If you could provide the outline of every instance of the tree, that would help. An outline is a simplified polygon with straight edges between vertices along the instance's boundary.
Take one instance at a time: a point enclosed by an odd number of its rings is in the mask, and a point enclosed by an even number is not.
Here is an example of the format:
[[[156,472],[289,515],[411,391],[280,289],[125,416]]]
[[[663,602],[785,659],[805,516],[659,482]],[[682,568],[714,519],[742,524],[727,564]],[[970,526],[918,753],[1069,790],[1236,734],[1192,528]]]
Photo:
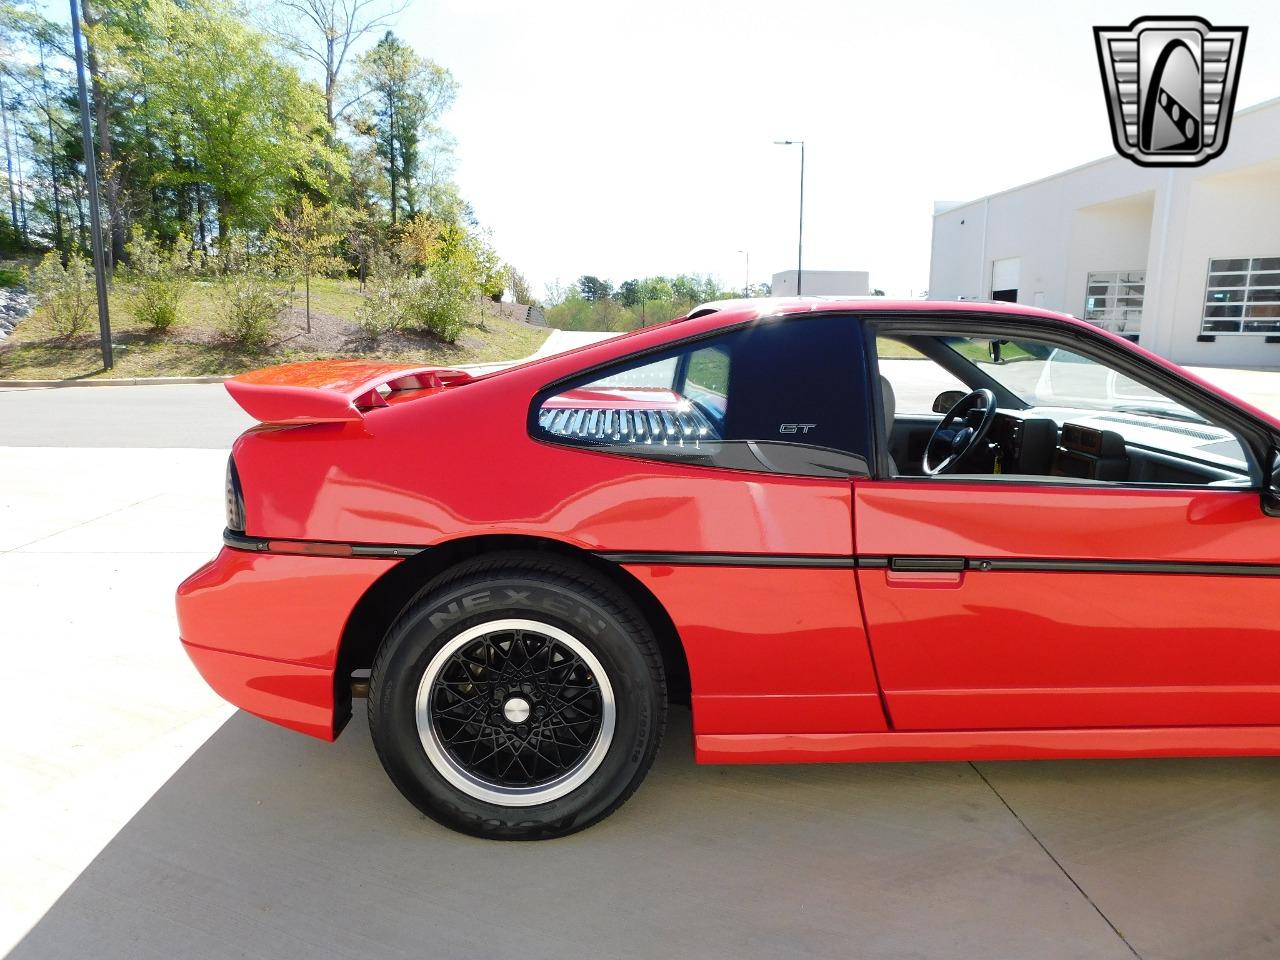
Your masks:
[[[219,240],[224,243],[235,228],[262,229],[270,225],[273,210],[281,207],[290,195],[304,192],[323,197],[326,190],[325,170],[331,167],[345,172],[345,158],[329,147],[321,133],[324,121],[319,90],[302,82],[296,71],[271,57],[265,37],[245,26],[223,0],[150,0],[149,11],[157,41],[129,63],[138,86],[146,85],[149,121],[183,161],[159,175],[162,185],[207,185],[215,206]]]
[[[84,0],[81,5],[84,29],[86,65],[89,73],[97,139],[98,172],[104,188],[107,212],[107,263],[109,267],[124,260],[127,228],[123,220],[120,199],[120,172],[114,157],[113,134],[113,111],[110,88],[105,78],[105,70],[99,52],[100,41],[109,17],[114,13],[89,0]]]
[[[413,217],[418,211],[418,182],[422,140],[440,139],[436,121],[452,102],[456,93],[456,84],[448,70],[423,58],[388,31],[380,41],[360,59],[351,100],[361,105],[361,111],[351,124],[355,133],[370,139],[385,170],[389,186],[388,203],[392,225],[398,221],[403,203],[407,217]]]
[[[632,279],[623,282],[619,287],[615,296],[623,305],[628,307],[635,306],[641,302],[643,289],[640,280]]]
[[[535,304],[527,278],[516,268],[508,263],[505,268],[507,286],[511,293],[513,302],[518,304],[531,305]]]
[[[336,132],[338,120],[353,103],[338,103],[341,76],[352,48],[361,38],[384,26],[407,7],[408,0],[391,9],[381,9],[381,0],[276,0],[280,16],[273,30],[294,53],[321,71],[328,126]]]
[[[613,292],[613,288],[610,282],[591,275],[583,275],[578,280],[576,285],[583,299],[589,302],[596,302],[609,299]]]
[[[295,209],[289,212],[277,209],[270,236],[276,247],[276,261],[289,275],[302,278],[304,283],[306,331],[311,333],[310,293],[312,275],[331,272],[343,265],[335,255],[339,239],[338,234],[327,232],[334,219],[329,207],[315,207],[304,195]]]
[[[381,226],[369,209],[359,209],[350,212],[347,217],[345,243],[347,254],[354,262],[362,291],[366,288],[369,273],[374,260],[385,247],[385,238]]]
[[[473,235],[468,239],[476,267],[476,278],[481,295],[494,302],[501,302],[507,278],[505,265],[486,237]]]
[[[18,181],[14,173],[14,149],[11,145],[9,120],[10,108],[6,98],[4,79],[7,70],[0,70],[0,134],[3,138],[6,168],[6,177],[10,210],[10,222],[16,235],[19,231],[21,221],[18,210],[17,187]]]

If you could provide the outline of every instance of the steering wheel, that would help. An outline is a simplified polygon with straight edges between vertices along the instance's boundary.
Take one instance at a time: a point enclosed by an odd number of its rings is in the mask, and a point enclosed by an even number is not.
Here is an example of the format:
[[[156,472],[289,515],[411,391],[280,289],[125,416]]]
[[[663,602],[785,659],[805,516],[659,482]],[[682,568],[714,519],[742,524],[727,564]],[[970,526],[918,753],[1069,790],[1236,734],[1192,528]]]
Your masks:
[[[926,475],[932,476],[953,470],[962,459],[979,445],[988,433],[997,411],[997,399],[990,389],[982,388],[969,393],[949,410],[935,429],[927,444],[922,465]]]

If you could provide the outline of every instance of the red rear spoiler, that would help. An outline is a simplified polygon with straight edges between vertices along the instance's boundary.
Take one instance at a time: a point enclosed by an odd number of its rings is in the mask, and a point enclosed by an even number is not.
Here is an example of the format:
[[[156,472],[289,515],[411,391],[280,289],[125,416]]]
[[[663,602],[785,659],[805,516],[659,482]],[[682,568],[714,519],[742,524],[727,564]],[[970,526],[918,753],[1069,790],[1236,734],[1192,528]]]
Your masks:
[[[460,370],[361,360],[327,360],[287,364],[246,373],[227,380],[224,385],[235,401],[251,416],[263,423],[298,424],[360,420],[366,410],[389,405],[385,394],[402,391],[437,390],[473,379],[470,373]]]

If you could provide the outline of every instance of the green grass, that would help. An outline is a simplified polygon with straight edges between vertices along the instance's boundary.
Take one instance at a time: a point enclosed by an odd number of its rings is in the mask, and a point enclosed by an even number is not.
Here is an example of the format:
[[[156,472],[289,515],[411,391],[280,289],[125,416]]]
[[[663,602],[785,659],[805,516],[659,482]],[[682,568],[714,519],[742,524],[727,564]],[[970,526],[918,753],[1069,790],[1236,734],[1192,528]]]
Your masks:
[[[25,272],[19,268],[7,267],[0,267],[0,288],[10,288],[26,283],[26,276]]]
[[[392,337],[376,349],[347,335],[332,335],[325,344],[303,334],[301,313],[293,314],[275,346],[259,352],[245,350],[220,338],[218,327],[222,281],[192,282],[181,298],[181,321],[164,334],[154,333],[132,315],[131,291],[118,282],[109,295],[115,367],[104,372],[95,313],[89,329],[69,341],[55,336],[40,308],[19,324],[8,341],[0,346],[0,384],[6,379],[67,379],[105,376],[130,377],[223,375],[291,361],[360,356],[414,363],[447,365],[520,359],[536,351],[549,332],[488,312],[474,315],[457,344],[450,344],[424,333]],[[330,329],[348,328],[363,297],[356,283],[320,278],[312,283],[312,312],[318,329],[325,314]],[[302,299],[299,291],[294,307],[301,312]]]
[[[901,341],[885,337],[876,337],[876,351],[879,358],[896,359],[928,359],[916,349]],[[969,340],[964,339],[950,344],[953,350],[968,360],[981,363],[992,363],[986,339]],[[1001,363],[1023,360],[1039,359],[1011,341],[1003,341],[1001,351]]]

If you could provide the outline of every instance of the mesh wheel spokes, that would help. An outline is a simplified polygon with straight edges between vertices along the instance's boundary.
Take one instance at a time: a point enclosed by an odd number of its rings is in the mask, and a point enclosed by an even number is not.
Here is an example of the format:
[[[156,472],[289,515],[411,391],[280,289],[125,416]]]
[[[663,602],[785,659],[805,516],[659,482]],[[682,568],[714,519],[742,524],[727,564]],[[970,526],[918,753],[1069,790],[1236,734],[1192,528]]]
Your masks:
[[[429,692],[430,724],[445,754],[472,777],[501,790],[531,790],[562,780],[583,764],[599,739],[606,712],[606,698],[595,671],[571,645],[539,629],[501,629],[479,635],[451,652],[440,668]]]

